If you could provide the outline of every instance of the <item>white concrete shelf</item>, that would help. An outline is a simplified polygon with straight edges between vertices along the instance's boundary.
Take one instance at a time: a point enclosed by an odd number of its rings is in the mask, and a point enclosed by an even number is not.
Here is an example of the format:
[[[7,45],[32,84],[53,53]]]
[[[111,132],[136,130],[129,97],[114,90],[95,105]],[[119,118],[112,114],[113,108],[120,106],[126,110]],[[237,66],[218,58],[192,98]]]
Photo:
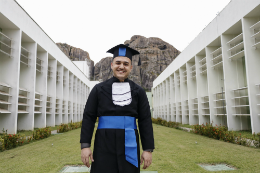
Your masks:
[[[42,108],[42,106],[40,105],[36,105],[35,103],[35,107],[38,108]]]
[[[2,53],[1,59],[3,55],[4,56],[11,57],[12,49],[12,40],[7,36],[1,32],[0,33],[0,46],[1,44],[0,48],[0,52]]]
[[[236,106],[231,106],[235,108],[240,107],[249,107],[251,105],[234,105]]]
[[[12,113],[8,110],[2,109],[0,107],[0,114],[9,114]]]
[[[216,116],[226,116],[228,114],[213,114]]]
[[[28,114],[29,112],[25,110],[19,110],[18,108],[18,114]]]
[[[20,58],[20,62],[28,67],[30,66],[30,60],[29,56],[30,52],[28,50],[21,46],[21,51],[20,56],[21,54]]]
[[[36,60],[36,71],[42,73],[42,68],[43,68],[42,64],[43,60],[41,60],[41,59],[37,57]]]
[[[260,28],[260,21],[257,22],[251,26],[250,25],[250,29]]]
[[[251,38],[259,38],[260,36],[260,31],[251,36]]]
[[[0,104],[5,104],[10,105],[11,103],[7,101],[3,100],[0,100]]]
[[[27,106],[28,107],[30,105],[26,104],[28,103],[18,102],[18,106]]]
[[[232,99],[239,99],[248,98],[248,96],[241,96],[237,97],[233,97]]]
[[[252,46],[255,48],[260,48],[260,42],[258,42]]]
[[[226,43],[231,47],[229,48],[231,48],[239,44],[239,43],[243,42],[243,33],[242,33],[238,35]]]
[[[250,116],[250,114],[231,114],[234,116]]]
[[[4,92],[0,90],[0,95],[11,96],[9,93]]]
[[[216,69],[223,68],[223,61],[221,61],[217,63],[212,66],[213,69]]]
[[[213,58],[213,60],[216,56],[217,57],[222,54],[222,47],[220,47],[218,48],[211,53],[211,55]]]

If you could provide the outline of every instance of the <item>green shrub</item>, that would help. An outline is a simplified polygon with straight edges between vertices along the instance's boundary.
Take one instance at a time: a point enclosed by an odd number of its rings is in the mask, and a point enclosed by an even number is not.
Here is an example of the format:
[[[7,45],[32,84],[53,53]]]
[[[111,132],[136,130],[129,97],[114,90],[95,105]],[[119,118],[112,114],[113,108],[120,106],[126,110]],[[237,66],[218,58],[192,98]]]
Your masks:
[[[49,137],[51,134],[51,129],[48,127],[44,128],[40,128],[34,131],[33,134],[33,139],[36,140],[37,140]]]
[[[70,130],[68,124],[61,124],[57,129],[58,134],[59,133],[68,132]]]
[[[179,129],[179,123],[177,122],[173,122],[171,121],[167,122],[167,121],[160,118],[152,118],[152,123],[157,124],[168,127]]]
[[[1,135],[0,137],[0,151],[3,151],[5,147],[4,146],[4,139],[2,139]]]
[[[0,150],[2,151],[8,149],[10,149],[14,148],[23,144],[25,139],[24,136],[25,135],[15,134],[4,134],[0,139],[1,147],[0,145]]]
[[[206,123],[206,125],[202,124],[203,125],[195,125],[191,128],[194,129],[190,132],[194,132],[193,133],[205,136],[219,140],[225,141],[226,142],[235,143],[236,141],[236,136],[232,131],[228,131],[228,128],[225,126],[213,126],[212,124]]]

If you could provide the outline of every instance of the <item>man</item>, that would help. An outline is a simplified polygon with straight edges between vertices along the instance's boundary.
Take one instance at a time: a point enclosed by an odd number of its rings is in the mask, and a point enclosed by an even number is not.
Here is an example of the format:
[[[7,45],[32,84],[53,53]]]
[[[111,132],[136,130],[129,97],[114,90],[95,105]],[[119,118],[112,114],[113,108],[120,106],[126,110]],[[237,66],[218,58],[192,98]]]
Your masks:
[[[133,68],[132,63],[132,56],[139,54],[139,52],[125,45],[121,44],[112,48],[108,52],[113,54],[113,61],[111,64],[111,68],[113,72],[113,77],[95,86],[90,93],[84,112],[81,133],[81,154],[82,162],[88,167],[90,167],[89,158],[92,160],[91,173],[140,173],[140,164],[144,163],[143,169],[146,169],[152,163],[152,153],[154,146],[153,130],[152,126],[150,109],[147,97],[145,91],[139,86],[127,78]],[[97,117],[99,117],[99,122],[95,137],[93,156],[90,146],[95,124]],[[141,162],[140,159],[139,136],[136,124],[136,119],[138,119],[138,124],[143,150],[144,150],[141,156]]]

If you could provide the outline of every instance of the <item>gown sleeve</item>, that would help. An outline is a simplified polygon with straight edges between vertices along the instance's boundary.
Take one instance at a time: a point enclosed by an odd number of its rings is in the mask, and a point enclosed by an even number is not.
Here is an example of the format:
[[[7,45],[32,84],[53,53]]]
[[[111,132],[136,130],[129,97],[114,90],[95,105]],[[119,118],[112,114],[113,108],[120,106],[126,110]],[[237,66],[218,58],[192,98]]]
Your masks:
[[[143,150],[149,150],[154,149],[154,140],[152,123],[151,116],[150,108],[146,93],[145,92],[143,89],[140,89],[138,99],[138,123],[139,129],[142,145]]]
[[[98,100],[98,96],[97,87],[95,86],[91,91],[84,109],[82,124],[81,130],[80,143],[87,143],[91,144],[91,141],[97,117]]]

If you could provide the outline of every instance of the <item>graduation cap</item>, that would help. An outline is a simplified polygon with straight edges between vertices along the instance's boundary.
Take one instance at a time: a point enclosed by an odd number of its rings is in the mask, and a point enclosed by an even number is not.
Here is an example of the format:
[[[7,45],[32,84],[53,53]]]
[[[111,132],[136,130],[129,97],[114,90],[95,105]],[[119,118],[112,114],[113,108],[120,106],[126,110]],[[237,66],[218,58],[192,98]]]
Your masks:
[[[127,57],[132,61],[132,56],[140,54],[139,52],[123,44],[120,44],[108,50],[107,53],[111,53],[113,54],[113,58],[120,56]],[[142,65],[141,64],[140,57],[139,59],[138,66]]]

